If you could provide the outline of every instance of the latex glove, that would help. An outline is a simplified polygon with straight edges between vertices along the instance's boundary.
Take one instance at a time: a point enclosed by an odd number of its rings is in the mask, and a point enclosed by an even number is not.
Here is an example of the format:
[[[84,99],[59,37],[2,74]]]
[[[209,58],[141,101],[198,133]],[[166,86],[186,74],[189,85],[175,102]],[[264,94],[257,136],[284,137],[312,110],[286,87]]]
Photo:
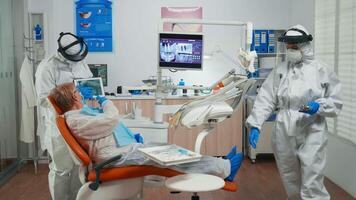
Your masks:
[[[312,115],[316,113],[317,113],[318,110],[320,106],[320,104],[314,101],[311,101],[310,103],[309,101],[307,106],[303,106],[299,111],[300,112],[306,113]]]
[[[251,146],[255,149],[256,149],[260,133],[259,129],[254,127],[253,126],[250,130],[249,138],[249,142]]]
[[[134,135],[135,139],[136,139],[137,143],[139,143],[143,144],[144,142],[144,138],[140,135],[142,134],[138,133]]]
[[[101,105],[99,106],[103,106],[104,102],[108,101],[106,100],[108,99],[104,96],[97,96],[96,98],[97,102]]]
[[[93,99],[93,89],[90,87],[80,87],[79,85],[78,89],[82,96],[84,100]]]

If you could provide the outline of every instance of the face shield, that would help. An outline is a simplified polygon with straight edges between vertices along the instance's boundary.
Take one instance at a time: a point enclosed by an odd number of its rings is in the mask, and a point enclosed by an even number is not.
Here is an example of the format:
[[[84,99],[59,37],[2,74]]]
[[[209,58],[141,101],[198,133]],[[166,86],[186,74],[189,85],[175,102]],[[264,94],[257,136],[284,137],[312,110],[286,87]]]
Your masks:
[[[88,52],[88,48],[86,44],[83,39],[83,38],[75,36],[74,34],[68,32],[66,33],[61,32],[63,33],[60,33],[60,36],[57,41],[58,43],[58,52],[66,59],[70,61],[77,62],[83,60],[86,56]]]
[[[312,41],[313,39],[312,35],[308,34],[308,33],[304,27],[300,25],[296,25],[288,30],[281,36],[278,38],[276,54],[276,66],[285,61],[292,63],[296,63],[301,62],[303,58],[302,53],[299,47],[301,45],[300,44]]]
[[[286,61],[286,43],[282,42],[280,42],[278,41],[276,46],[276,50],[275,65],[276,66],[280,65],[281,63]]]

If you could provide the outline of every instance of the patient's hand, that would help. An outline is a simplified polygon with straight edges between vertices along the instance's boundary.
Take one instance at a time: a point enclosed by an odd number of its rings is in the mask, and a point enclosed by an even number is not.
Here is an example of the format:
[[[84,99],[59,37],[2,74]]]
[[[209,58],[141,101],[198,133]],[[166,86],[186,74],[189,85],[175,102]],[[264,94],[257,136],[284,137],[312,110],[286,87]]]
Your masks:
[[[96,99],[98,104],[100,104],[100,106],[104,106],[103,105],[107,100],[108,99],[104,96],[97,96]]]

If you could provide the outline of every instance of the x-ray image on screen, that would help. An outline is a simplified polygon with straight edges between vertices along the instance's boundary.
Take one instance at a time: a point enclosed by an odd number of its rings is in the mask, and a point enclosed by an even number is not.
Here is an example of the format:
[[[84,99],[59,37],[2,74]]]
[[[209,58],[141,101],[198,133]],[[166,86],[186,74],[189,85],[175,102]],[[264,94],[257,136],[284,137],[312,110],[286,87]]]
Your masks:
[[[177,34],[167,33],[160,33],[159,54],[159,63],[161,67],[175,68],[188,69],[201,69],[202,67],[203,48],[202,35]]]
[[[89,87],[93,89],[93,96],[102,96],[106,95],[104,93],[102,79],[100,78],[89,78],[87,79],[78,79],[74,80],[75,86],[78,87]]]

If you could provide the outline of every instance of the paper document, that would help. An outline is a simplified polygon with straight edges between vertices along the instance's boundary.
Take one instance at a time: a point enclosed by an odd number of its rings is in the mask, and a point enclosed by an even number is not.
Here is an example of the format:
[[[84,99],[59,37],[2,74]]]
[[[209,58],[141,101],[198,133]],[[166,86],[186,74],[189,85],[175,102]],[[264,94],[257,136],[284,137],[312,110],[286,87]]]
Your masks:
[[[152,147],[142,148],[137,149],[144,154],[146,156],[159,164],[167,166],[180,164],[199,161],[201,159],[202,155],[199,154],[189,150],[183,148],[173,144],[174,145],[168,145]]]

